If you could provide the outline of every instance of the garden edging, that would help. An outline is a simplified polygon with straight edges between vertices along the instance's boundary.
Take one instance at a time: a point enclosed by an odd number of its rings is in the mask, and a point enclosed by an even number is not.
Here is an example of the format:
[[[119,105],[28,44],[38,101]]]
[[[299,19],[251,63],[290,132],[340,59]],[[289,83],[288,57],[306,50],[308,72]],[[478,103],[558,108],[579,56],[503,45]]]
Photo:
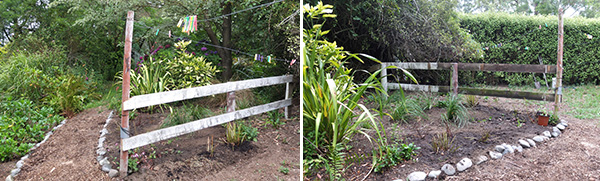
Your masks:
[[[8,181],[12,181],[14,177],[16,177],[19,173],[21,170],[21,168],[24,164],[25,160],[29,158],[29,153],[24,156],[15,164],[16,168],[10,171],[10,173],[6,178],[5,180]],[[29,151],[30,152],[34,150],[47,141],[49,137],[53,134],[53,130],[54,131],[61,127],[66,123],[67,119],[62,120],[59,125],[55,126],[52,130],[47,133],[46,134],[43,140],[32,147]]]
[[[525,148],[532,148],[537,147],[535,142],[540,143],[546,141],[551,139],[549,138],[556,138],[562,134],[568,126],[568,121],[563,119],[555,126],[551,128],[552,132],[548,131],[541,132],[541,134],[530,139],[528,138],[519,139],[517,145],[511,145],[504,143],[500,145],[496,145],[493,150],[488,152],[490,157],[493,159],[500,159],[506,154],[517,152],[523,152]],[[471,159],[464,157],[460,162],[456,164],[457,172],[452,164],[446,164],[439,170],[433,170],[427,173],[420,171],[416,171],[411,173],[407,176],[405,178],[410,181],[421,181],[427,179],[437,179],[442,172],[449,176],[456,174],[456,173],[465,171],[473,165]],[[487,161],[488,157],[484,155],[477,156],[478,159],[475,165],[478,165]]]
[[[106,135],[110,133],[108,131],[106,128],[112,118],[113,114],[113,111],[111,111],[104,125],[102,130],[100,131],[100,135],[96,152],[98,155],[96,159],[97,159],[98,163],[101,167],[100,167],[102,171],[108,173],[109,177],[116,177],[118,176],[118,172],[116,169],[112,169],[110,162],[107,157],[103,156],[105,155],[107,151],[104,147],[104,142],[106,139]]]

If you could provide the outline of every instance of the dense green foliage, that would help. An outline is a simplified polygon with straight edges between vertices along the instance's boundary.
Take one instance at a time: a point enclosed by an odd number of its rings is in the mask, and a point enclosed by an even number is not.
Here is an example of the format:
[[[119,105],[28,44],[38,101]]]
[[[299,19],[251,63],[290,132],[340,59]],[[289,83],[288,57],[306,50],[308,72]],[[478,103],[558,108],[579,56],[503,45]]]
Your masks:
[[[37,52],[15,52],[11,55],[0,61],[0,96],[5,97],[24,98],[32,101],[36,104],[52,107],[56,111],[68,116],[72,115],[83,109],[83,105],[99,97],[94,92],[96,87],[95,78],[95,74],[89,73],[86,66],[67,68],[67,59],[64,53],[58,49],[51,49],[45,47]],[[42,43],[40,46],[46,45]]]
[[[384,170],[386,168],[395,166],[399,164],[403,161],[412,160],[417,154],[416,150],[420,149],[420,147],[418,147],[412,143],[408,144],[399,144],[401,145],[394,144],[387,146],[389,147],[388,152],[387,152],[385,157],[382,157],[382,160],[378,162],[374,169],[374,172],[380,172]]]
[[[556,16],[533,16],[513,15],[502,13],[485,13],[476,15],[461,15],[461,26],[470,31],[476,41],[480,42],[483,47],[489,47],[482,51],[486,54],[480,59],[465,60],[465,62],[498,63],[521,64],[539,64],[538,58],[542,59],[544,64],[556,64],[558,40],[557,34],[558,22]],[[596,84],[600,83],[600,65],[598,61],[600,49],[597,45],[600,37],[600,19],[570,18],[564,18],[564,49],[563,64],[564,68],[563,83],[568,84],[591,83]],[[486,81],[506,83],[515,85],[524,84],[532,85],[534,80],[531,74],[497,72],[492,74],[479,72],[475,73],[466,73],[459,76],[473,79],[479,82]],[[469,84],[471,80],[460,78],[464,82]],[[537,75],[539,80],[543,80],[542,75]],[[498,80],[489,79],[493,76]],[[496,47],[501,43],[501,47]],[[588,38],[588,34],[592,36]]]
[[[186,52],[186,47],[191,41],[186,42],[179,42],[174,45],[177,49],[177,55],[171,59],[165,60],[166,64],[166,68],[170,74],[169,77],[167,86],[172,90],[177,89],[195,87],[209,85],[211,80],[214,76],[217,71],[215,66],[212,66],[212,62],[207,62],[203,56],[195,56],[195,54],[190,53]]]
[[[479,11],[502,12],[537,15],[556,15],[558,11],[558,7],[563,7],[565,10],[570,9],[579,12],[580,15],[584,17],[593,18],[598,16],[598,10],[600,7],[600,2],[593,0],[509,0],[458,0],[459,4],[457,8],[458,11],[466,13],[471,13]]]
[[[333,11],[338,12],[338,16],[333,23],[325,24],[325,28],[337,33],[330,33],[325,36],[330,42],[334,40],[341,46],[352,52],[364,52],[386,62],[395,61],[428,61],[453,60],[465,57],[477,56],[478,43],[471,41],[468,33],[459,27],[459,21],[457,13],[453,10],[456,5],[456,1],[438,0],[431,1],[427,0],[370,0],[366,1],[358,0],[351,1],[324,1],[324,3],[334,5]],[[311,0],[312,4],[316,4],[316,0]],[[373,63],[366,63],[367,67]]]
[[[330,179],[335,180],[342,178],[346,156],[347,144],[356,133],[360,133],[371,139],[370,135],[365,132],[367,128],[374,130],[377,138],[373,145],[373,169],[377,164],[379,169],[397,164],[399,158],[412,157],[414,152],[401,150],[389,143],[383,125],[374,118],[378,115],[373,113],[358,101],[366,94],[366,90],[370,88],[382,94],[388,94],[382,91],[378,77],[380,70],[368,75],[366,79],[359,84],[354,82],[354,76],[357,71],[347,67],[348,60],[355,60],[363,62],[359,55],[379,63],[377,59],[365,54],[353,54],[345,51],[334,42],[330,42],[322,39],[331,31],[323,28],[326,18],[333,18],[337,16],[331,12],[333,7],[320,2],[314,6],[304,5],[304,13],[309,28],[303,30],[303,36],[305,43],[303,54],[303,78],[302,82],[303,88],[302,102],[303,106],[303,134],[304,138],[303,152],[304,158],[303,162],[306,174],[311,175],[324,167]],[[407,76],[414,80],[410,73],[405,72]]]
[[[43,106],[39,107],[31,101],[26,99],[14,100],[10,96],[7,100],[0,103],[0,163],[16,157],[25,155],[34,144],[42,140],[46,131],[50,130],[53,126],[57,124],[62,120],[61,116],[55,114],[55,112],[52,108]]]

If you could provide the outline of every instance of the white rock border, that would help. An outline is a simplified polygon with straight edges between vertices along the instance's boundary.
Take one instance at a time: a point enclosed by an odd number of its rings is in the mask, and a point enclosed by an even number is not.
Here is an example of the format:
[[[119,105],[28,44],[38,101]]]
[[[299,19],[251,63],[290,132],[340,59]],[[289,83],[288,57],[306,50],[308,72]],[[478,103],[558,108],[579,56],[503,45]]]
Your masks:
[[[539,136],[534,136],[532,139],[528,138],[523,138],[518,140],[516,145],[519,146],[509,145],[505,143],[501,145],[497,145],[489,152],[491,156],[495,154],[499,154],[497,159],[502,159],[502,155],[508,154],[510,153],[514,153],[514,151],[510,152],[511,151],[505,151],[505,149],[509,149],[515,147],[520,147],[521,151],[524,148],[530,149],[536,147],[535,143],[530,145],[530,147],[521,147],[525,143],[526,142],[530,143],[534,140],[541,143],[548,140],[552,137],[556,138],[564,132],[568,126],[568,121],[561,119],[559,124],[551,128],[552,132],[550,136],[547,136],[550,131],[546,131],[542,132]],[[457,166],[461,165],[461,170],[465,171],[473,165],[468,157],[464,157],[457,165]],[[485,163],[487,160],[486,156],[482,155],[478,157],[479,161],[475,164],[477,165]],[[429,178],[436,178],[440,175],[431,174],[432,172],[436,173],[440,170],[433,170],[429,172],[431,176],[428,175]],[[420,174],[420,170],[415,172],[413,172],[407,176],[408,180],[414,177],[409,177]],[[452,164],[447,163],[443,166],[450,165],[451,168]],[[450,174],[453,175],[458,174],[458,172]],[[528,140],[524,142],[523,139]],[[499,153],[495,151],[501,152]]]
[[[42,144],[46,142],[48,139],[53,133],[55,131],[66,123],[67,119],[64,119],[64,120],[60,122],[60,124],[54,127],[53,128],[52,130],[47,133],[46,134],[43,140],[32,147],[26,155],[22,157],[21,158],[16,164],[16,168],[10,171],[10,173],[5,180],[8,181],[12,181],[14,177],[16,177],[19,173],[21,171],[21,167],[23,166],[26,159],[28,159],[29,155],[29,153],[37,148]]]
[[[113,117],[113,111],[111,111],[107,119],[106,118],[106,122],[103,127],[103,128],[100,132],[97,149],[96,152],[98,155],[96,159],[97,159],[98,163],[99,164],[102,171],[108,173],[109,177],[116,177],[118,176],[118,172],[116,169],[112,169],[110,162],[107,157],[103,156],[105,155],[107,151],[104,147],[104,142],[106,139],[106,135],[110,133],[108,131],[106,128],[110,122]]]

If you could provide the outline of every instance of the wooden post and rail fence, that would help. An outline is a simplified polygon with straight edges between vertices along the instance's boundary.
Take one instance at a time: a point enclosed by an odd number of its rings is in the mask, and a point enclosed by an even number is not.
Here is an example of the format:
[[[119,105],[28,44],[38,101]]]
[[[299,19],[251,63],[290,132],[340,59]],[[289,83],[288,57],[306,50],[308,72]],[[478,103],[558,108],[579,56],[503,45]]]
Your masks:
[[[439,92],[449,92],[454,95],[461,94],[515,98],[548,101],[555,101],[556,94],[539,92],[491,89],[459,87],[458,78],[458,71],[480,71],[503,72],[541,73],[557,73],[557,67],[554,65],[534,65],[512,64],[496,64],[474,63],[448,63],[426,62],[383,62],[381,66],[382,85],[385,91],[389,89],[400,89],[401,86],[403,90],[412,91]],[[450,86],[423,85],[396,83],[389,83],[387,79],[387,70],[390,66],[394,66],[398,68],[418,70],[451,70],[452,77],[450,82]]]
[[[554,101],[554,114],[558,116],[559,106],[562,101],[562,87],[563,65],[563,47],[564,41],[563,8],[559,8],[558,13],[558,36],[557,59],[556,65],[539,65],[517,64],[496,64],[474,63],[449,63],[427,62],[385,62],[381,64],[382,86],[386,92],[390,89],[402,89],[410,91],[441,92],[450,92],[454,95],[461,94],[515,98],[548,101]],[[507,90],[458,87],[458,70],[465,71],[479,71],[502,72],[540,73],[552,73],[557,74],[556,79],[556,86],[554,87],[554,93],[549,93],[525,91]],[[389,83],[387,79],[387,72],[388,66],[393,66],[404,69],[435,70],[439,70],[450,69],[452,74],[451,79],[450,86],[422,85],[395,83]]]
[[[127,175],[128,150],[140,147],[171,138],[190,133],[206,128],[230,122],[236,120],[278,109],[285,108],[285,118],[288,119],[288,108],[292,103],[290,96],[290,84],[293,79],[293,75],[287,75],[255,79],[230,82],[205,86],[141,95],[135,96],[130,98],[130,78],[131,48],[134,12],[129,10],[127,18],[124,61],[123,66],[122,101],[121,128],[120,176],[123,177]],[[168,103],[208,96],[227,93],[227,113],[198,120],[182,124],[137,135],[131,135],[129,129],[129,111],[141,108]],[[240,110],[235,111],[235,91],[274,85],[286,84],[286,88],[285,99]]]

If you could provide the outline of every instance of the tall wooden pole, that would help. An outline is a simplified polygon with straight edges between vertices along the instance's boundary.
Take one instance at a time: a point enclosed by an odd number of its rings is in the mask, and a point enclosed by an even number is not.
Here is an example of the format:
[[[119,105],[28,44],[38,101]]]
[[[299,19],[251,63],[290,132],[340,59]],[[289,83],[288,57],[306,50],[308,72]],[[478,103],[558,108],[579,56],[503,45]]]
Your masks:
[[[125,35],[125,40],[124,55],[122,79],[122,103],[128,100],[130,96],[130,71],[131,59],[132,39],[133,31],[134,15],[134,11],[128,11],[127,14],[126,30]],[[128,158],[128,154],[127,150],[123,150],[123,139],[128,138],[129,136],[129,111],[122,111],[121,116],[121,126],[120,135],[121,139],[120,143],[121,147],[120,158],[120,176],[123,177],[127,176]]]
[[[558,23],[558,49],[557,62],[556,67],[557,65],[557,84],[557,88],[555,96],[554,114],[558,116],[559,106],[559,105],[562,100],[562,84],[563,62],[563,40],[564,36],[563,23],[563,9],[559,7],[558,18],[559,18]]]
[[[457,96],[458,92],[458,64],[456,63],[452,63],[452,75],[451,86],[452,94],[453,96]]]

